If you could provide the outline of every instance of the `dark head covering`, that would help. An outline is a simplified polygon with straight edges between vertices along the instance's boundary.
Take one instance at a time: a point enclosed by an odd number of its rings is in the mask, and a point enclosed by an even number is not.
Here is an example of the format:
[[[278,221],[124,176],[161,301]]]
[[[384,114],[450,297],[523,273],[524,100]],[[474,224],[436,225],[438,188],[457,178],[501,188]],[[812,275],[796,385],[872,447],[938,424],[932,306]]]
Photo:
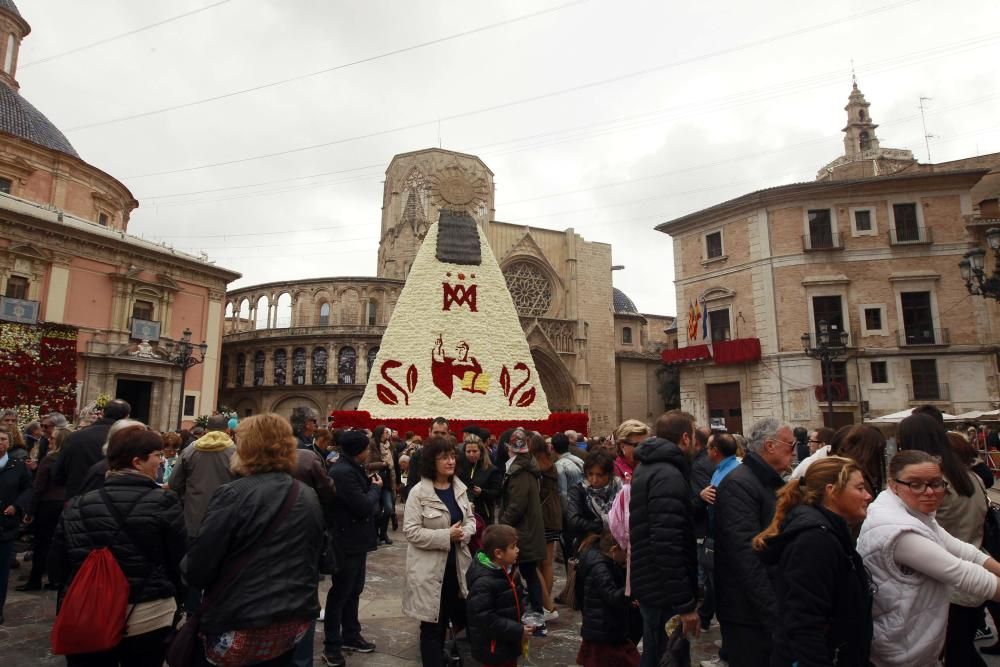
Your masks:
[[[338,443],[344,453],[350,456],[356,456],[369,447],[369,437],[362,431],[347,431],[340,435]]]

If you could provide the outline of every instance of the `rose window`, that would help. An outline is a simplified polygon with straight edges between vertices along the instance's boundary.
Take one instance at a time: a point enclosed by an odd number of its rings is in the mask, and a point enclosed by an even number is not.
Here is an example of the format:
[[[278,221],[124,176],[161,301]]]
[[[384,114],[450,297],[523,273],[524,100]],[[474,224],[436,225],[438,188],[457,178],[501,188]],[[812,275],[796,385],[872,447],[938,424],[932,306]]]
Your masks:
[[[515,262],[505,270],[504,275],[515,306],[519,314],[523,316],[540,316],[546,314],[551,307],[553,290],[552,285],[547,276],[534,265],[528,262]]]

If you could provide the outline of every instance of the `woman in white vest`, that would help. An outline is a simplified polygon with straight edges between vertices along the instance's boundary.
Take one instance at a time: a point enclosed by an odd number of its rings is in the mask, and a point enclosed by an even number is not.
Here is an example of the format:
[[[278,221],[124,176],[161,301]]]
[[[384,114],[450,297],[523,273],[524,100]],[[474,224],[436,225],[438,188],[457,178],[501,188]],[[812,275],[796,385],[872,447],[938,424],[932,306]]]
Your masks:
[[[934,517],[949,484],[943,478],[938,459],[923,451],[909,450],[898,453],[890,462],[888,486],[868,508],[868,515],[861,529],[857,547],[877,587],[873,609],[874,634],[870,661],[878,667],[899,666],[920,667],[938,665],[945,637],[949,602],[953,591],[981,601],[988,599],[1000,600],[1000,564],[971,545],[955,538],[942,529]]]

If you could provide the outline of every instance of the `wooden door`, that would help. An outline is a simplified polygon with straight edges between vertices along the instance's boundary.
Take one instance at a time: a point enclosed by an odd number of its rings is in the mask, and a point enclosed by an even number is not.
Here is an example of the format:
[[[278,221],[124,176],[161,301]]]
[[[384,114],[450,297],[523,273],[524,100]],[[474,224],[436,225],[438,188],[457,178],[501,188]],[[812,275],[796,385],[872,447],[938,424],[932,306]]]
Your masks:
[[[727,430],[732,433],[743,433],[741,398],[740,385],[739,381],[730,383],[706,384],[706,398],[709,418],[724,418]]]

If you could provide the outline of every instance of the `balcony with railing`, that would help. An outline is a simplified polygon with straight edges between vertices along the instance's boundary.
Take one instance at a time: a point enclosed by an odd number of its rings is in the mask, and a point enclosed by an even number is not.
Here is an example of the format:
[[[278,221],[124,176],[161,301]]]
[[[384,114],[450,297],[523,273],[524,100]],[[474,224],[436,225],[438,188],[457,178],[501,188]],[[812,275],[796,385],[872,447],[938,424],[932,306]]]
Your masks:
[[[949,344],[949,329],[941,328],[917,327],[912,327],[904,330],[897,330],[897,338],[900,347],[924,346],[940,346]]]
[[[837,380],[829,382],[829,393],[830,397],[834,403],[857,403],[858,399],[857,385],[849,385]],[[824,384],[815,385],[814,392],[816,400],[821,403],[827,403],[827,386]]]
[[[950,400],[949,384],[944,383],[937,383],[925,382],[925,383],[913,385],[907,385],[908,397],[910,402],[946,401]]]
[[[821,232],[802,235],[803,251],[808,252],[825,251],[842,250],[843,246],[842,235],[836,232],[828,231]]]
[[[890,246],[899,246],[929,244],[933,242],[933,236],[931,228],[923,226],[918,226],[914,227],[908,227],[892,228],[888,230],[888,238]]]

